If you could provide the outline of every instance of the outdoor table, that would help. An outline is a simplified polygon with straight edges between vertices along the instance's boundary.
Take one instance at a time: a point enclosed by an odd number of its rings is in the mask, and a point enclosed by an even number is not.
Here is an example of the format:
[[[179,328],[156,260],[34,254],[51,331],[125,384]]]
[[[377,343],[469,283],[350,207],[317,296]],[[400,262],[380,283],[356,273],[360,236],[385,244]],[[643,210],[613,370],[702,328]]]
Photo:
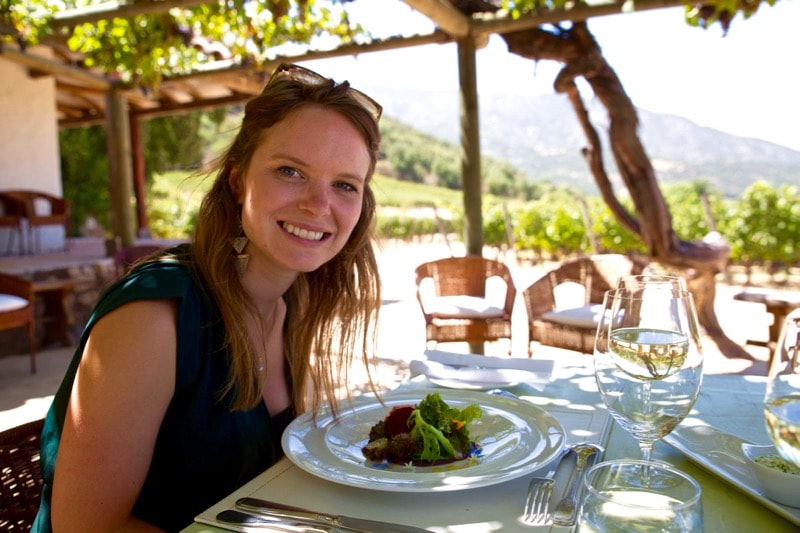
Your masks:
[[[785,320],[789,313],[800,306],[800,291],[780,290],[746,290],[735,295],[733,299],[741,301],[764,304],[767,312],[773,316],[773,320],[769,327],[769,332],[768,341],[747,340],[749,344],[764,346],[770,349],[770,360],[768,364],[769,368],[781,330]]]
[[[302,470],[285,457],[275,465],[200,515],[197,519],[212,521],[218,512],[231,507],[238,498],[251,496],[324,512],[399,523],[421,527],[436,532],[486,531],[521,532],[570,530],[559,526],[528,526],[520,522],[530,474],[495,485],[458,491],[413,493],[387,492],[347,486],[319,478]],[[507,388],[512,392],[548,411],[564,425],[568,443],[592,439],[606,446],[605,459],[640,458],[638,443],[608,416],[594,382],[591,357],[586,356],[557,358],[552,380],[541,391],[524,384]],[[695,464],[664,442],[658,441],[652,458],[668,462],[695,478],[702,485],[705,522],[705,531],[746,531],[795,532],[799,525],[774,512],[729,483]],[[768,443],[762,412],[765,377],[730,375],[710,375],[705,377],[700,397],[684,424],[703,422],[757,443]],[[436,388],[425,377],[419,376],[400,385],[400,390]],[[561,468],[557,480],[554,501],[562,494],[572,469]],[[195,522],[184,532],[217,532],[223,530],[208,524]]]

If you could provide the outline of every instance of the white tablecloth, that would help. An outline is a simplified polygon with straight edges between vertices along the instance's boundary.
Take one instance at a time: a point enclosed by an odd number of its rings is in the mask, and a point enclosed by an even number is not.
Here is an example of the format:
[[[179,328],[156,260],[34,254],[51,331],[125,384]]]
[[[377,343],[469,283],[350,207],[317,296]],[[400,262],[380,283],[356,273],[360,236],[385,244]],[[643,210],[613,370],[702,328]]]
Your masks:
[[[274,466],[199,516],[186,532],[221,531],[212,525],[217,512],[231,507],[238,497],[252,496],[325,512],[407,524],[442,533],[506,531],[566,531],[568,528],[527,526],[520,522],[529,476],[488,487],[441,493],[390,493],[346,486],[318,478],[305,472],[285,459]],[[557,360],[552,381],[541,391],[522,385],[510,390],[547,410],[559,420],[568,432],[568,442],[592,440],[606,444],[606,459],[640,456],[636,441],[607,417],[592,376],[590,356]],[[702,484],[705,515],[706,532],[767,531],[774,532],[797,531],[798,527],[711,473],[691,463],[686,457],[663,442],[657,442],[653,458],[667,461],[693,476]],[[762,417],[764,378],[735,376],[706,376],[700,398],[685,423],[704,422],[754,442],[768,443]],[[562,469],[557,482],[555,499],[562,493],[571,469]],[[432,386],[424,377],[419,377],[401,386],[405,388]],[[612,429],[604,435],[606,427]]]

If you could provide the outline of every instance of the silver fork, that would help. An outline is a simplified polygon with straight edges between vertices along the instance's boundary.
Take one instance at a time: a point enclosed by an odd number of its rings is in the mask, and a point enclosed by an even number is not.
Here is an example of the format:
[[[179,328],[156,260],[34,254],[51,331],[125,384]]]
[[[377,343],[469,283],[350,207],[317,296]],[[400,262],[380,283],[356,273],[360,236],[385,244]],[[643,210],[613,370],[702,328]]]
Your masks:
[[[553,461],[550,469],[544,477],[536,477],[531,479],[528,490],[523,516],[523,522],[530,525],[543,525],[549,522],[550,518],[550,501],[553,489],[555,475],[563,459],[572,449],[570,446],[564,446]]]
[[[601,446],[589,442],[579,444],[574,447],[574,451],[576,455],[576,466],[571,478],[570,483],[565,495],[556,507],[553,518],[554,525],[573,526],[576,517],[577,505],[577,494],[584,469],[589,458],[593,455],[597,457],[605,451]]]

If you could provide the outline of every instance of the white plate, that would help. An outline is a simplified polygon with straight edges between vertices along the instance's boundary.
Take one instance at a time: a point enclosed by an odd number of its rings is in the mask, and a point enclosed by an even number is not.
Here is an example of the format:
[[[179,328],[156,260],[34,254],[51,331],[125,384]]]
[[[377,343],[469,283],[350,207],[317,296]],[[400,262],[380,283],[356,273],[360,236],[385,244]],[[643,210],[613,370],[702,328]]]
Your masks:
[[[768,508],[796,524],[800,525],[800,510],[780,504],[767,497],[762,487],[751,471],[741,449],[741,445],[745,440],[712,427],[703,425],[679,426],[662,439],[683,453],[692,461],[735,486]]]
[[[486,486],[514,479],[539,468],[553,459],[565,443],[565,430],[557,420],[539,407],[524,401],[477,392],[438,389],[400,392],[387,394],[382,405],[372,398],[354,402],[353,408],[345,411],[335,421],[328,412],[318,414],[315,426],[309,413],[295,419],[283,433],[282,444],[287,457],[300,468],[318,477],[349,486],[399,492],[453,491]],[[470,423],[470,434],[482,447],[481,455],[475,459],[437,467],[411,467],[395,466],[388,468],[375,465],[364,458],[361,449],[367,443],[370,428],[385,417],[393,406],[418,404],[428,393],[437,392],[447,404],[460,408],[479,403],[483,411],[482,417]]]

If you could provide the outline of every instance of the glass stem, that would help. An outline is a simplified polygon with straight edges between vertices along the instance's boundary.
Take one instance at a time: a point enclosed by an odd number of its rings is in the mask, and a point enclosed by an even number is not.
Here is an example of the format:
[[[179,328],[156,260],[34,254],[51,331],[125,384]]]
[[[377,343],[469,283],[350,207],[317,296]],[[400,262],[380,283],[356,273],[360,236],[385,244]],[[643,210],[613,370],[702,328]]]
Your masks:
[[[651,469],[650,467],[652,451],[654,443],[653,441],[640,441],[640,447],[645,464],[642,471],[642,479],[645,486],[649,486],[651,479]]]
[[[641,441],[640,444],[640,448],[642,453],[642,457],[645,462],[651,462],[651,458],[653,446],[654,442],[645,442]]]

